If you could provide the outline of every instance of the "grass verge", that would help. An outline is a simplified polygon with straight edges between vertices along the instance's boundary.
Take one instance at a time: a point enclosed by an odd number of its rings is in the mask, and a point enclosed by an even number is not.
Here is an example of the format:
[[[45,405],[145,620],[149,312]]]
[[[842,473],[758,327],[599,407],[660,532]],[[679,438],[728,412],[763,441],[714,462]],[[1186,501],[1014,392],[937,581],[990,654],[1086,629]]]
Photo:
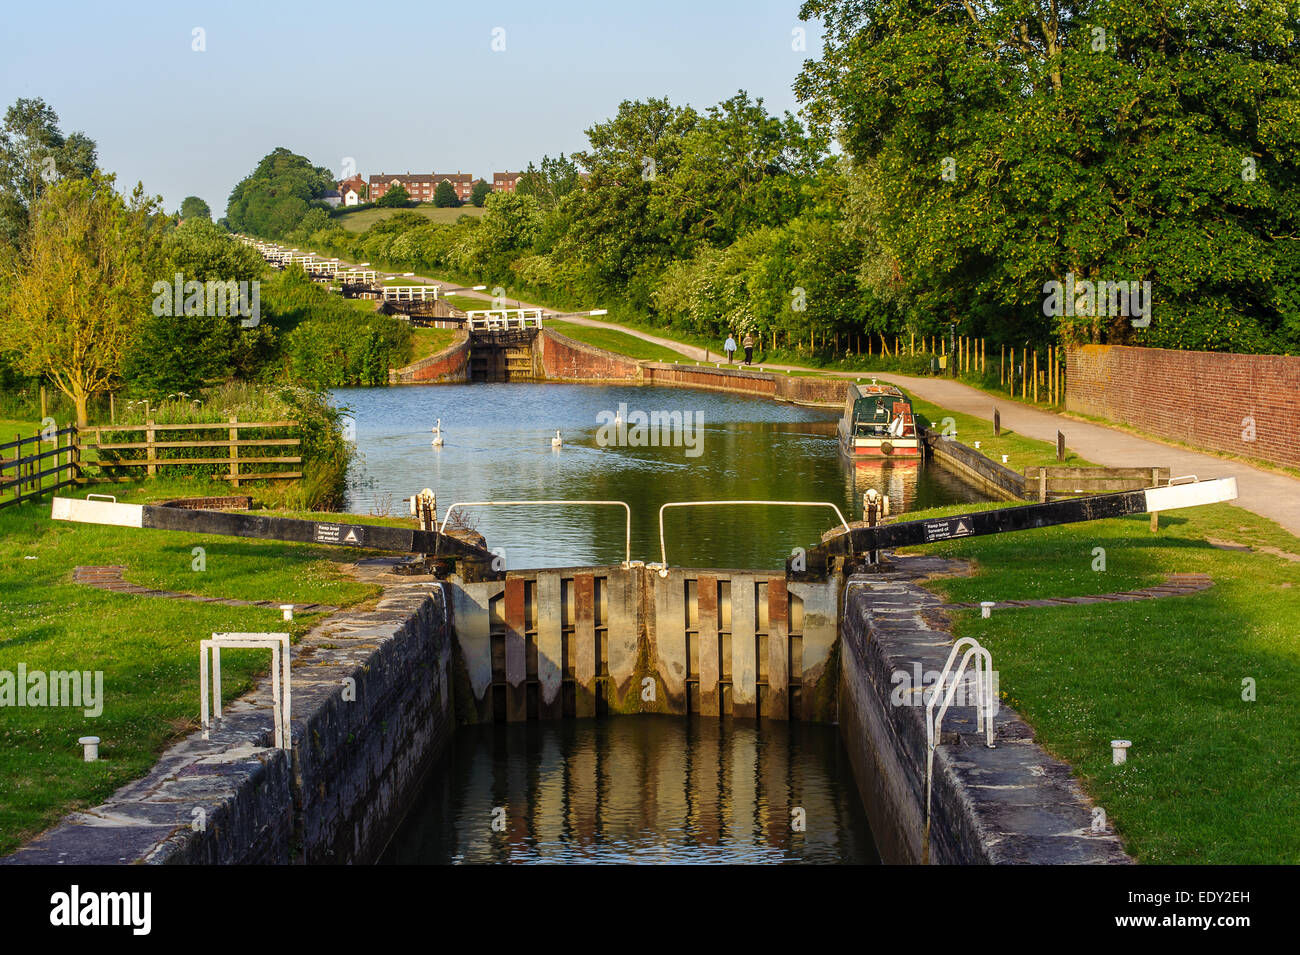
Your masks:
[[[1300,863],[1300,791],[1293,780],[1300,753],[1293,717],[1300,708],[1300,540],[1264,518],[1225,503],[1161,515],[1159,533],[1151,534],[1146,516],[1069,525],[933,545],[915,550],[974,560],[976,576],[934,581],[931,586],[952,601],[999,600],[1116,592],[1156,583],[1168,572],[1206,572],[1215,585],[1202,594],[1137,602],[996,611],[987,621],[971,610],[954,613],[954,634],[976,637],[990,649],[1003,696],[1035,729],[1040,744],[1069,764],[1138,860],[1145,863],[1245,864]],[[1110,739],[1133,741],[1126,766],[1111,766]],[[1247,551],[1216,548],[1211,540],[1254,548]]]
[[[979,452],[999,464],[1003,454],[1007,455],[1006,467],[1023,472],[1026,467],[1045,466],[1096,467],[1067,448],[1065,461],[1057,462],[1055,445],[1043,441],[1026,437],[1004,426],[1000,434],[995,436],[992,421],[951,411],[910,395],[914,409],[922,423],[945,435],[950,427],[953,439],[972,447],[979,441]]]
[[[588,326],[561,320],[549,320],[547,326],[576,341],[639,360],[645,360],[669,362],[687,360],[680,353],[616,329]]]
[[[29,674],[58,670],[103,671],[102,714],[88,718],[83,707],[3,707],[0,717],[0,854],[7,853],[70,811],[98,804],[121,785],[146,773],[166,744],[198,726],[197,641],[219,631],[290,631],[296,640],[322,618],[320,614],[300,615],[286,624],[277,610],[216,605],[103,591],[72,581],[75,566],[125,564],[127,581],[156,588],[236,599],[351,605],[375,595],[378,589],[343,576],[339,564],[356,559],[362,552],[277,542],[51,521],[48,498],[0,511],[0,670],[15,674],[22,663]],[[179,496],[230,493],[226,485],[191,481],[160,481],[105,488],[122,500],[141,502]],[[228,699],[246,692],[268,665],[268,655],[251,651],[223,653],[223,690]],[[83,763],[77,737],[100,736],[102,760]]]

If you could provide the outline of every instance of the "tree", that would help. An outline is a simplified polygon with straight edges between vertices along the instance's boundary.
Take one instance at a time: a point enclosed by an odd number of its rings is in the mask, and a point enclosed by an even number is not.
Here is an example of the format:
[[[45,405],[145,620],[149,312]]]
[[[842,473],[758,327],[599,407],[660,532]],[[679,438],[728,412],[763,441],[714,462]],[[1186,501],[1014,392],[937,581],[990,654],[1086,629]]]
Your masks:
[[[538,201],[541,208],[548,211],[554,209],[562,198],[577,189],[581,182],[578,169],[574,162],[561,153],[556,159],[544,154],[539,168],[531,162],[516,184],[515,192],[534,196]]]
[[[200,219],[211,220],[211,209],[205,201],[195,196],[188,196],[181,202],[180,215],[183,220]]]
[[[492,192],[492,187],[484,179],[479,179],[474,183],[470,200],[471,204],[479,208],[483,207],[485,200]]]
[[[823,58],[807,63],[795,87],[816,127],[836,133],[845,151],[860,163],[872,162],[883,245],[901,263],[908,298],[941,321],[985,313],[995,334],[1009,327],[1042,341],[1050,336],[1210,349],[1278,350],[1300,346],[1300,301],[1290,280],[1298,271],[1300,126],[1291,119],[1300,80],[1294,4],[1172,5],[1141,0],[1110,0],[1102,4],[1032,0],[987,4],[924,5],[911,0],[808,0],[800,15],[825,21]],[[1150,282],[1154,301],[1152,323],[1146,331],[1083,300],[1073,315],[1045,317],[1045,284],[1078,281]]]
[[[472,251],[477,267],[493,278],[503,277],[513,257],[533,244],[541,224],[541,214],[536,200],[531,196],[508,193],[494,193],[485,200],[485,213],[471,235]]]
[[[136,335],[123,357],[122,376],[136,393],[159,397],[170,392],[194,390],[211,378],[228,377],[253,378],[274,352],[275,336],[269,321],[247,328],[228,295],[225,315],[209,314],[206,308],[195,314],[183,314],[178,305],[160,314],[144,314]],[[260,279],[265,263],[255,250],[238,242],[205,218],[189,218],[178,228],[164,235],[159,262],[149,281],[173,284],[178,274],[183,282],[218,283],[250,283],[249,295],[260,294],[260,288],[250,285]]]
[[[0,310],[0,341],[16,355],[15,364],[23,373],[45,375],[75,403],[78,426],[87,425],[87,401],[93,392],[106,388],[117,378],[122,358],[150,302],[150,281],[159,261],[161,223],[159,198],[146,198],[139,184],[127,201],[113,189],[114,177],[95,171],[89,179],[66,179],[48,188],[33,208],[32,221]]]
[[[0,134],[0,237],[16,246],[27,227],[31,208],[48,186],[62,178],[85,178],[93,172],[96,164],[96,144],[80,132],[64,137],[60,131],[58,114],[41,99],[20,98],[6,112]]]
[[[233,230],[268,237],[284,237],[295,228],[315,203],[322,203],[326,192],[334,189],[336,185],[330,170],[312,165],[305,157],[295,154],[283,147],[278,147],[260,161],[254,172],[236,185],[228,201],[227,218]]]
[[[380,198],[375,201],[374,205],[381,207],[401,207],[410,204],[410,194],[400,182],[387,190]]]
[[[440,208],[452,208],[457,207],[461,204],[457,196],[454,186],[448,180],[444,180],[439,183],[435,189],[433,201],[434,206]]]

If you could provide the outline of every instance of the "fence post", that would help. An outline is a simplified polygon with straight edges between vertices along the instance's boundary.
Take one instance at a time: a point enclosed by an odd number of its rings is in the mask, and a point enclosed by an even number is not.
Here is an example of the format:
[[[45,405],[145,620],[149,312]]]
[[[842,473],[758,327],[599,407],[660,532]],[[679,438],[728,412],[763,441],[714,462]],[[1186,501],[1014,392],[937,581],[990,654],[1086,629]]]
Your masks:
[[[238,428],[234,427],[237,422],[237,417],[233,416],[229,419],[232,426],[229,429],[229,439],[231,443],[229,450],[230,466],[230,478],[233,488],[239,488],[239,480],[238,449],[236,444],[238,437]]]
[[[1036,404],[1038,401],[1038,388],[1039,384],[1038,365],[1038,355],[1036,347],[1033,356],[1033,399]]]
[[[1057,433],[1057,453],[1056,457],[1058,462],[1064,462],[1065,458],[1065,439],[1063,433],[1058,430]]]
[[[146,458],[148,462],[154,462],[156,456],[155,439],[155,423],[150,417],[146,422]],[[157,470],[156,464],[148,463],[146,468],[147,476],[156,476]]]
[[[1045,503],[1047,500],[1047,468],[1043,467],[1039,469],[1039,501]]]
[[[80,462],[80,430],[75,428],[75,424],[69,424],[70,431],[69,438],[72,449],[69,460],[74,466],[74,478],[79,484],[82,477],[82,472]]]
[[[993,421],[995,436],[1000,436],[1000,411],[995,407],[993,417]]]

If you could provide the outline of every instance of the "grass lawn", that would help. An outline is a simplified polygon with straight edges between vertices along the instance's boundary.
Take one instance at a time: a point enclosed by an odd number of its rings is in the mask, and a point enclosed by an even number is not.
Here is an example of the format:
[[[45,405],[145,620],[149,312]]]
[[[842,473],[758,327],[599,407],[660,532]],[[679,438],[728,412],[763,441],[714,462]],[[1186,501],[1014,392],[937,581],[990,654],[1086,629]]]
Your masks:
[[[75,669],[103,672],[102,714],[87,718],[80,707],[4,707],[0,732],[0,853],[6,853],[71,810],[96,805],[119,786],[144,774],[168,742],[198,726],[198,641],[217,631],[289,631],[297,639],[322,617],[302,614],[286,625],[278,610],[201,604],[164,598],[110,593],[71,581],[77,565],[122,564],[128,581],[157,588],[222,597],[345,606],[376,596],[378,589],[344,576],[337,565],[356,559],[360,551],[257,540],[51,521],[48,499],[0,510],[0,670],[15,673],[20,663],[32,672]],[[177,496],[229,493],[224,484],[156,480],[147,489],[138,484],[77,490],[75,496],[100,489],[137,503]],[[229,699],[244,693],[268,666],[268,654],[247,652],[223,652],[223,690]],[[84,734],[100,736],[102,761],[84,764],[76,739]],[[205,548],[205,570],[193,570],[194,547]],[[366,518],[369,523],[399,523]]]
[[[1214,578],[1215,586],[1202,594],[1140,602],[996,611],[985,621],[976,610],[955,613],[955,634],[976,637],[989,648],[1005,699],[1035,728],[1040,744],[1070,764],[1134,856],[1143,863],[1300,864],[1300,788],[1294,783],[1300,748],[1294,720],[1300,709],[1300,562],[1265,551],[1268,547],[1300,558],[1300,540],[1264,518],[1225,503],[1162,514],[1159,534],[1150,533],[1146,516],[1048,528],[911,549],[975,560],[977,576],[936,581],[932,586],[953,601],[995,600],[1115,592],[1159,582],[1165,572],[1203,572]],[[1111,766],[1110,739],[1132,740],[1127,765]],[[1206,538],[1253,546],[1254,552],[1214,548]],[[1243,680],[1254,680],[1256,700],[1243,700]],[[1105,570],[1093,570],[1097,548],[1104,548]]]
[[[449,329],[414,327],[412,331],[412,350],[411,361],[415,361],[431,355],[451,345],[458,333],[457,329]]]
[[[975,440],[980,442],[979,452],[1000,464],[1002,454],[1008,454],[1006,466],[1021,473],[1029,466],[1068,466],[1073,467],[1096,466],[1071,452],[1067,444],[1065,462],[1057,462],[1055,446],[1049,443],[1024,437],[1004,426],[999,437],[994,435],[992,421],[949,411],[910,395],[914,410],[923,423],[944,434],[945,419],[951,418],[955,428],[954,439],[973,448]]]
[[[580,342],[640,360],[665,361],[670,363],[674,361],[688,361],[680,353],[615,329],[591,327],[561,320],[548,320],[546,324],[566,336]]]
[[[465,312],[491,309],[492,304],[490,299],[485,299],[453,293],[443,296],[450,306]]]
[[[359,233],[366,231],[370,226],[387,218],[400,211],[411,211],[421,215],[438,224],[454,224],[461,215],[482,216],[484,209],[467,204],[456,208],[438,208],[429,203],[419,203],[411,209],[400,209],[371,207],[357,210],[340,211],[331,216],[332,220],[350,232]]]

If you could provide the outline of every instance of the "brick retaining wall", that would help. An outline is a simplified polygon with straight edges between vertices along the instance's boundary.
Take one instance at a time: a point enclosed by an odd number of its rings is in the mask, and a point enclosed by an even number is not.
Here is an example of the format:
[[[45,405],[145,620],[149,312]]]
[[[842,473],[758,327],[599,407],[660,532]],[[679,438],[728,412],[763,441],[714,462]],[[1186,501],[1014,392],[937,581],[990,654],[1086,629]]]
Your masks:
[[[1199,352],[1122,346],[1088,345],[1069,347],[1066,352],[1067,381],[1066,410],[1129,424],[1151,434],[1203,448],[1245,455],[1283,465],[1300,466],[1300,357]],[[1253,419],[1253,441],[1249,435],[1249,418]]]

